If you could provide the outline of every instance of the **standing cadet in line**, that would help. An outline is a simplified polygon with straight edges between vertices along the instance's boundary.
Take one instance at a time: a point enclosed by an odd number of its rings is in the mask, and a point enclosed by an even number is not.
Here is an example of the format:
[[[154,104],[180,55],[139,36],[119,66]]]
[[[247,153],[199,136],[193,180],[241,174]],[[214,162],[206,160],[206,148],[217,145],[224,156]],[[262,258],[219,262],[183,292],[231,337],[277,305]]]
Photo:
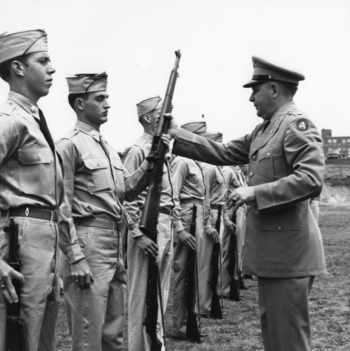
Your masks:
[[[107,84],[107,73],[100,74],[79,74],[67,77],[69,92],[68,100],[77,117],[75,128],[57,142],[57,149],[64,162],[65,172],[65,198],[60,225],[60,247],[65,256],[62,260],[62,271],[66,309],[69,327],[72,335],[72,350],[77,351],[114,351],[123,349],[123,331],[126,278],[121,245],[121,226],[128,222],[123,204],[124,196],[132,201],[147,185],[147,177],[144,172],[147,168],[147,160],[131,177],[122,164],[118,154],[103,138],[100,133],[100,126],[106,122],[110,105],[108,101]]]
[[[57,235],[56,212],[63,194],[62,172],[44,116],[37,104],[39,99],[49,93],[55,71],[50,61],[47,44],[47,33],[43,30],[39,29],[12,33],[4,33],[0,35],[0,77],[9,84],[10,90],[7,101],[0,106],[0,289],[0,351],[5,351],[6,303],[18,301],[11,279],[17,279],[21,282],[20,294],[21,304],[20,313],[26,324],[25,336],[27,340],[29,351],[38,351],[56,350],[55,329],[58,310],[58,301],[59,293],[57,265]],[[10,217],[19,224],[19,258],[23,263],[18,274],[5,262],[8,256],[8,237],[4,230],[9,224]]]
[[[186,320],[187,316],[186,299],[186,288],[185,283],[187,256],[188,250],[196,250],[196,254],[198,271],[198,279],[197,286],[194,293],[199,299],[194,307],[197,313],[204,315],[209,315],[210,311],[210,305],[202,303],[208,300],[207,296],[209,287],[210,270],[201,262],[206,262],[211,253],[210,247],[206,244],[212,241],[209,235],[205,234],[204,224],[209,222],[209,213],[205,211],[204,205],[205,193],[205,188],[203,174],[201,169],[197,162],[183,157],[175,157],[172,162],[172,181],[174,193],[175,208],[174,213],[174,286],[173,309],[173,338],[184,339],[186,335]],[[206,124],[204,120],[200,122],[190,122],[181,127],[198,134],[204,134],[206,131]],[[189,232],[192,216],[192,210],[194,204],[197,208],[196,229],[195,240]],[[199,312],[197,307],[199,304]]]
[[[322,190],[325,162],[321,136],[314,124],[304,113],[297,109],[293,101],[299,82],[304,79],[303,75],[270,63],[257,57],[253,57],[254,73],[251,81],[243,86],[252,88],[250,100],[256,108],[258,116],[264,119],[264,123],[258,125],[251,134],[232,141],[224,145],[179,129],[174,120],[168,133],[176,139],[172,153],[215,164],[249,164],[249,186],[235,189],[229,198],[239,204],[248,203],[246,235],[243,256],[243,273],[258,276],[259,300],[261,326],[265,350],[272,351],[308,351],[311,347],[311,332],[308,308],[308,298],[315,275],[326,273],[324,252],[321,233],[310,209],[309,199],[318,196]]]
[[[127,250],[128,274],[128,351],[145,351],[150,350],[149,338],[144,326],[146,307],[146,296],[148,276],[148,267],[149,255],[155,257],[159,268],[163,310],[165,314],[169,294],[172,265],[173,241],[173,218],[172,213],[174,206],[170,166],[165,160],[157,229],[157,244],[145,235],[136,227],[136,231],[129,231]],[[143,135],[127,150],[124,156],[124,165],[129,172],[134,172],[143,162],[151,150],[153,137],[156,131],[157,121],[161,112],[162,102],[161,97],[153,97],[137,103],[137,114],[144,131]],[[147,189],[134,201],[124,204],[134,225],[139,223],[147,194]],[[163,343],[163,324],[160,305],[158,311],[159,334],[158,339]]]

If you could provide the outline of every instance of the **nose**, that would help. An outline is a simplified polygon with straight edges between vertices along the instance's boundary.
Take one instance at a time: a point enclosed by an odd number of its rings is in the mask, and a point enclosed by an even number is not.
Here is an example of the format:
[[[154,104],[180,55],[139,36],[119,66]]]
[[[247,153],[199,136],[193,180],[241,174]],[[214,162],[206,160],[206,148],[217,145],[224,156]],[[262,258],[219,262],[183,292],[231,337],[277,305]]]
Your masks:
[[[52,64],[50,63],[48,67],[48,73],[50,74],[54,74],[56,71]]]
[[[254,101],[254,96],[253,92],[250,96],[249,101],[252,102]]]
[[[103,106],[107,109],[109,109],[111,107],[109,102],[106,98],[105,102],[105,106]]]

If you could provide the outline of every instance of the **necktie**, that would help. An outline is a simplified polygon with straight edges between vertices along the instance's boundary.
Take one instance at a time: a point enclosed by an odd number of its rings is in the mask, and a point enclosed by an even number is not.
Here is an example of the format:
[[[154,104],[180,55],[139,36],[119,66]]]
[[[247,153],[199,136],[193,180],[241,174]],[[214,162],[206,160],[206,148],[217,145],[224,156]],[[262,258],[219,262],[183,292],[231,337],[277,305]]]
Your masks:
[[[270,122],[269,118],[267,121],[266,119],[263,123],[262,135],[264,132],[265,132]]]
[[[53,152],[55,148],[54,143],[49,130],[47,124],[46,120],[42,111],[39,108],[39,114],[40,120],[39,122],[40,128],[44,136],[50,147]]]

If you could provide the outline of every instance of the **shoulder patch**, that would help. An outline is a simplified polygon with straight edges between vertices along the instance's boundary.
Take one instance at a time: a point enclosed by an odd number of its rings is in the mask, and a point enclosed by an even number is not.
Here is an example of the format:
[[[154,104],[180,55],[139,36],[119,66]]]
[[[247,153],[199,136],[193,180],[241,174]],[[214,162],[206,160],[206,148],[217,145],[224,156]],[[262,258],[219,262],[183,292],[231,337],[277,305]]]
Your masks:
[[[297,124],[297,129],[300,131],[306,131],[309,127],[309,122],[305,119],[300,119],[296,122]]]

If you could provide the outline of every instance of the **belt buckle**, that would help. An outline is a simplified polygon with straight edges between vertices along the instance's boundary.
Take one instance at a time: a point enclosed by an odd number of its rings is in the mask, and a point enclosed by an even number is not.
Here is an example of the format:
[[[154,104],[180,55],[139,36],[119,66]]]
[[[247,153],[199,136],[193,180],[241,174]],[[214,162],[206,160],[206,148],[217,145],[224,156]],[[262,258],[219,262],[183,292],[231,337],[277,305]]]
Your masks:
[[[25,211],[24,214],[25,212],[25,217],[28,217],[30,213],[29,207],[26,207]]]

